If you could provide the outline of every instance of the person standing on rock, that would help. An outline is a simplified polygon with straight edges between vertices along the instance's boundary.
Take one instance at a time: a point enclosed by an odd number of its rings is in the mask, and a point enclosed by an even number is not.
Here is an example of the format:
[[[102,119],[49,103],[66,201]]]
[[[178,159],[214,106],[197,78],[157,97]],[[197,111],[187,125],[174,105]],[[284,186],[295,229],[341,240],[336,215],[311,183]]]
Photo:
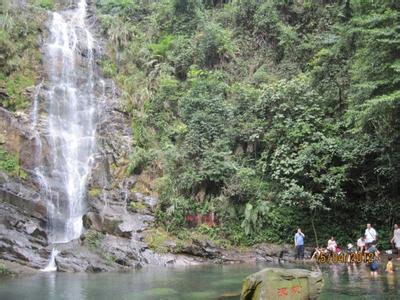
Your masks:
[[[300,228],[298,228],[297,232],[294,237],[294,239],[296,250],[296,254],[295,259],[304,259],[304,240],[305,236],[302,232]]]

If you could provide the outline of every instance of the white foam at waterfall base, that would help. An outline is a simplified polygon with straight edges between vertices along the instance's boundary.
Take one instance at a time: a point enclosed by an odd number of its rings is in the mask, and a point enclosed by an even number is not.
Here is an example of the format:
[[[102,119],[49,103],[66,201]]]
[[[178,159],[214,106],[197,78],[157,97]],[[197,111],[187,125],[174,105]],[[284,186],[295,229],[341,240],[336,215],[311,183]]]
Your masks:
[[[56,257],[59,253],[57,249],[53,248],[51,253],[49,261],[46,267],[40,270],[40,271],[45,272],[52,272],[57,271],[57,267],[55,259]]]
[[[44,48],[44,61],[48,79],[45,83],[47,92],[44,106],[47,114],[42,115],[47,118],[44,138],[47,140],[48,149],[43,149],[41,164],[36,168],[39,181],[42,187],[42,195],[47,199],[49,232],[49,240],[53,243],[65,243],[80,237],[83,227],[82,216],[84,212],[87,182],[92,166],[96,144],[96,127],[98,106],[94,91],[94,49],[96,42],[86,24],[86,11],[87,5],[85,0],[79,0],[77,7],[61,12],[52,12],[49,27],[50,34]],[[33,110],[37,113],[37,105]]]

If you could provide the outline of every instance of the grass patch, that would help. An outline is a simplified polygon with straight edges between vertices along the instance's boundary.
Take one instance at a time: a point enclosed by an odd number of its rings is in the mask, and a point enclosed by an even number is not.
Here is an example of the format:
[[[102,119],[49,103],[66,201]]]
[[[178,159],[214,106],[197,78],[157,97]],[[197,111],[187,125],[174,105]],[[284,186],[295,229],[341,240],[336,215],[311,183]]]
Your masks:
[[[1,170],[11,175],[15,175],[18,171],[19,167],[19,160],[18,156],[10,153],[5,150],[4,148],[0,147],[0,170]]]
[[[29,107],[30,103],[28,98],[26,94],[26,88],[34,86],[35,80],[35,75],[30,72],[28,74],[24,74],[19,72],[17,72],[6,78],[7,77],[3,74],[0,75],[0,81],[5,88],[6,92],[9,97],[3,100],[2,104],[7,108],[11,108],[17,110],[23,110]]]
[[[112,78],[116,76],[117,74],[117,68],[115,64],[111,59],[105,58],[103,59],[102,59],[100,63],[103,74],[105,77]]]
[[[161,227],[152,229],[146,232],[145,242],[149,247],[149,248],[158,253],[179,253],[188,246],[193,243],[193,240],[202,241],[206,241],[210,242],[219,248],[228,249],[232,248],[232,246],[227,239],[219,238],[208,233],[204,233],[204,225],[203,225],[193,230],[183,229],[176,235],[173,235]],[[170,242],[174,244],[173,248],[167,243]]]
[[[194,239],[202,241],[208,241],[212,242],[215,246],[225,249],[229,249],[233,246],[232,245],[229,240],[226,239],[221,236],[220,228],[218,227],[211,227],[205,224],[201,224],[201,225],[192,230],[190,234],[191,238]]]
[[[161,228],[155,228],[146,232],[145,241],[145,242],[149,247],[151,249],[157,253],[166,253],[170,252],[170,249],[166,243],[166,242],[170,240],[174,241],[175,239],[169,235],[170,234],[163,229]]]
[[[93,230],[88,230],[88,231],[85,236],[85,242],[89,247],[90,248],[95,249],[99,249],[99,248],[101,245],[103,238],[104,240],[104,235],[101,233],[97,231]]]
[[[105,260],[106,258],[106,261],[110,264],[115,263],[115,262],[117,259],[118,258],[114,255],[108,253],[104,253],[103,251],[102,255]]]
[[[55,0],[35,0],[33,3],[34,5],[42,8],[47,10],[51,10],[53,9],[55,4],[54,1]]]
[[[23,179],[27,177],[27,173],[20,167],[19,160],[19,156],[16,154],[11,153],[7,151],[1,146],[0,147],[0,171],[2,171],[12,176],[17,176]]]

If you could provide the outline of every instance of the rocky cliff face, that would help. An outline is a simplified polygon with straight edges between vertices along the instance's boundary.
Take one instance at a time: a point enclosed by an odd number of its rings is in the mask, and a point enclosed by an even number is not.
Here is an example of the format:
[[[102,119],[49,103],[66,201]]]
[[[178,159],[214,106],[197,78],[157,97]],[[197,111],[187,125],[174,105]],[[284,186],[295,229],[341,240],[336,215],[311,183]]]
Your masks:
[[[290,246],[261,245],[248,251],[224,250],[218,248],[210,242],[193,240],[192,243],[177,247],[173,242],[167,241],[167,247],[172,254],[155,254],[144,241],[147,229],[151,226],[154,220],[153,214],[157,203],[157,198],[137,192],[133,192],[132,188],[136,181],[135,176],[126,176],[127,157],[129,153],[130,135],[128,118],[120,112],[117,97],[110,97],[111,101],[104,103],[104,111],[99,128],[99,151],[88,189],[86,213],[83,217],[85,230],[80,239],[66,244],[60,244],[56,246],[60,252],[55,261],[60,271],[83,271],[94,272],[129,269],[148,264],[166,265],[170,264],[187,265],[207,262],[228,263],[267,261],[279,261],[279,257],[287,260],[293,254]],[[19,155],[22,168],[25,173],[24,178],[0,172],[0,259],[41,270],[46,265],[53,246],[49,244],[47,228],[47,214],[45,202],[40,193],[40,186],[33,171],[36,133],[30,128],[27,118],[22,115],[15,117],[12,113],[0,108],[0,132],[4,138],[2,146],[11,152]],[[131,202],[141,209],[133,209]],[[112,91],[112,82],[106,89]]]
[[[144,264],[192,263],[192,259],[180,259],[174,255],[156,255],[143,243],[143,232],[150,226],[154,219],[152,212],[157,202],[155,198],[136,194],[136,201],[141,201],[147,209],[140,213],[134,212],[128,208],[133,195],[131,190],[136,178],[126,176],[127,165],[131,142],[130,121],[122,106],[118,91],[111,80],[101,79],[101,70],[96,66],[95,95],[99,102],[100,114],[97,131],[97,153],[89,182],[85,213],[83,217],[85,230],[80,239],[64,244],[56,244],[57,248],[60,252],[56,259],[58,269],[64,271],[99,271],[116,270],[137,267]],[[45,267],[53,246],[48,243],[48,224],[46,204],[35,168],[40,164],[49,163],[46,153],[50,150],[47,144],[46,137],[46,119],[44,105],[49,90],[47,74],[43,70],[41,89],[35,94],[35,87],[28,88],[26,95],[32,102],[37,101],[39,120],[34,127],[28,112],[12,113],[0,107],[0,137],[1,147],[19,159],[20,170],[24,174],[9,174],[0,170],[0,259],[39,269]],[[101,38],[99,44],[96,49],[95,58],[97,62],[102,58]],[[94,14],[88,13],[88,23],[95,24],[96,20]],[[43,158],[38,159],[37,153],[40,149]],[[82,61],[86,51],[81,51]],[[22,2],[18,5],[26,5]]]
[[[46,230],[46,206],[41,198],[33,175],[31,171],[34,165],[32,152],[34,149],[34,134],[26,125],[27,120],[22,114],[18,119],[6,110],[0,107],[0,131],[2,138],[2,146],[4,149],[20,158],[19,162],[23,171],[26,172],[25,178],[22,178],[16,174],[10,175],[0,171],[0,258],[37,268],[41,267],[45,264],[48,254],[46,248],[48,244]]]
[[[157,204],[157,198],[131,191],[136,181],[135,176],[126,176],[127,156],[129,152],[130,138],[128,117],[119,112],[119,103],[116,97],[110,97],[111,101],[104,103],[105,112],[102,117],[99,130],[99,151],[88,189],[86,213],[83,217],[85,230],[80,239],[66,244],[60,244],[56,246],[60,252],[55,261],[60,271],[83,271],[94,272],[129,269],[148,264],[166,265],[170,264],[187,265],[207,262],[228,263],[267,261],[279,261],[279,258],[287,259],[294,254],[290,246],[261,245],[247,251],[230,250],[226,251],[218,248],[210,242],[193,240],[190,244],[179,247],[171,241],[166,241],[169,252],[178,254],[155,254],[144,241],[147,229],[152,226],[154,219],[153,213]],[[2,146],[11,152],[19,155],[22,168],[25,173],[24,178],[0,172],[0,259],[39,269],[46,265],[53,246],[49,244],[47,228],[47,214],[45,202],[40,193],[40,186],[33,171],[36,133],[30,128],[27,118],[22,115],[15,117],[12,113],[0,108],[0,131],[4,139]],[[132,209],[131,201],[140,209]],[[113,91],[110,81],[107,90]]]
[[[129,116],[125,113],[118,89],[111,80],[102,78],[100,68],[96,66],[94,92],[99,104],[100,112],[97,130],[97,152],[88,185],[85,213],[83,217],[84,231],[80,238],[69,243],[56,245],[59,253],[55,261],[60,271],[83,271],[94,272],[129,269],[148,264],[166,265],[171,264],[195,264],[210,261],[222,263],[273,261],[291,254],[290,247],[274,247],[263,245],[248,251],[225,251],[206,241],[194,240],[187,244],[178,246],[171,241],[166,242],[168,251],[176,254],[155,254],[145,242],[146,232],[154,221],[154,212],[158,201],[154,195],[139,193],[133,189],[137,179],[135,175],[129,176],[127,170],[132,141]],[[30,112],[13,113],[0,107],[0,147],[18,158],[20,172],[11,174],[0,170],[0,259],[9,262],[37,269],[45,268],[54,245],[49,244],[48,218],[45,197],[35,168],[44,163],[50,163],[46,154],[50,151],[46,139],[46,118],[44,105],[49,89],[47,76],[44,71],[46,62],[44,60],[39,82],[41,88],[29,87],[26,92],[26,96],[32,103],[32,107],[37,104],[38,121],[33,127]],[[101,37],[97,37],[99,44],[95,52],[95,62],[99,62],[103,54]],[[87,23],[96,24],[96,17],[89,11]],[[86,51],[81,51],[81,56],[85,56]],[[43,153],[40,159],[36,153]],[[41,34],[47,34],[45,29]],[[18,4],[25,5],[25,1]]]

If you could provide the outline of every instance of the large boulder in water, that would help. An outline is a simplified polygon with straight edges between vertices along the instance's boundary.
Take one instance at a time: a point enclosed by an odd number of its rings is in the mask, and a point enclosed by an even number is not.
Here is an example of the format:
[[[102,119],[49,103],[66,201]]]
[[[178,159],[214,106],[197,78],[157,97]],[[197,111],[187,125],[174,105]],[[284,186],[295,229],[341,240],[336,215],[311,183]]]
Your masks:
[[[255,300],[278,299],[317,299],[321,291],[323,284],[323,280],[321,272],[315,272],[302,269],[267,268],[248,276],[245,280],[242,287],[241,300]]]

